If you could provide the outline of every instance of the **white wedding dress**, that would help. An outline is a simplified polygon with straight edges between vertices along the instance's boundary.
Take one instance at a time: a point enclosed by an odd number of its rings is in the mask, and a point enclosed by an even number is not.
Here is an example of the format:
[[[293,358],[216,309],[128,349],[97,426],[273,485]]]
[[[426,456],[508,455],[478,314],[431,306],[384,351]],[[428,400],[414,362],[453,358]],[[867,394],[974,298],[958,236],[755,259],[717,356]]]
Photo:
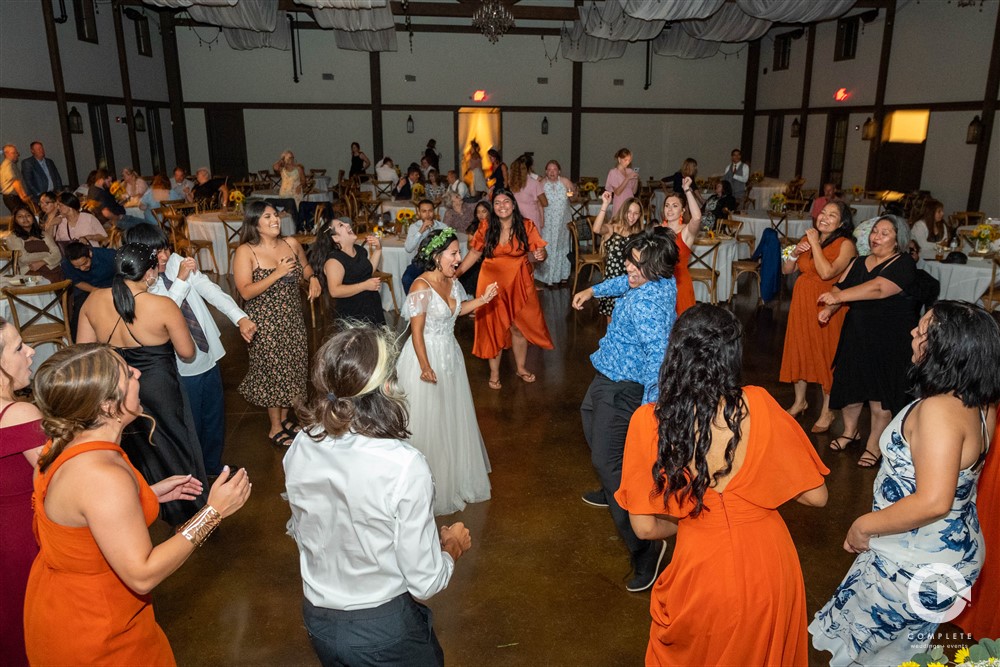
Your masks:
[[[403,314],[408,319],[425,312],[424,339],[429,363],[436,375],[437,383],[433,384],[420,380],[421,372],[411,337],[406,341],[397,364],[398,385],[407,395],[410,419],[411,444],[425,455],[431,470],[435,485],[434,515],[450,514],[464,509],[466,504],[490,499],[489,460],[478,425],[462,351],[454,335],[454,327],[462,303],[468,297],[459,280],[453,280],[450,295],[456,305],[452,312],[445,300],[423,281],[417,280],[404,305]]]

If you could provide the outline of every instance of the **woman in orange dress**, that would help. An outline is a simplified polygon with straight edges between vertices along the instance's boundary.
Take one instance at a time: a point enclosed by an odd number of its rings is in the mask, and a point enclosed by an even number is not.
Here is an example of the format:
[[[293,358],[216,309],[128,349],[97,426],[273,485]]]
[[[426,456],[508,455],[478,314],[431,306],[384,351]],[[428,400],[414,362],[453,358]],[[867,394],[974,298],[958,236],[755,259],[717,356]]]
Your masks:
[[[172,537],[154,548],[147,529],[159,515],[159,502],[198,497],[202,484],[190,475],[175,475],[149,487],[119,446],[122,430],[143,412],[139,400],[139,374],[108,346],[92,343],[61,349],[37,370],[34,392],[46,434],[52,438],[39,458],[34,484],[35,534],[41,549],[29,575],[24,613],[26,650],[31,665],[101,664],[130,665],[174,665],[170,644],[154,619],[150,591],[184,562],[222,520],[240,508],[249,496],[250,486],[244,469],[230,477],[227,467],[212,487],[206,505]]]
[[[659,402],[640,407],[632,417],[625,447],[621,485],[614,498],[628,511],[634,531],[643,539],[677,538],[672,561],[654,585],[650,605],[652,621],[645,662],[650,665],[807,665],[808,655],[805,588],[796,549],[777,508],[792,498],[805,505],[824,506],[828,495],[823,476],[828,473],[800,426],[761,387],[741,387],[742,329],[735,315],[717,306],[698,304],[676,320],[661,372]]]
[[[529,253],[539,262],[546,260],[546,246],[533,221],[523,218],[511,193],[506,190],[496,190],[493,196],[493,209],[487,225],[480,225],[474,236],[469,239],[469,250],[458,272],[459,276],[483,257],[477,292],[483,294],[489,284],[496,282],[500,293],[490,304],[477,310],[473,355],[489,360],[490,372],[489,387],[500,390],[500,362],[503,349],[512,348],[518,377],[526,383],[534,383],[537,377],[525,367],[528,343],[547,349],[553,348],[534,285],[529,258]]]
[[[846,313],[842,309],[833,315],[827,325],[821,325],[816,317],[821,307],[816,304],[820,295],[830,290],[837,279],[857,253],[853,240],[853,220],[851,210],[843,201],[831,201],[824,206],[817,217],[814,228],[810,228],[782,263],[782,274],[790,274],[797,269],[800,273],[794,287],[789,311],[779,378],[781,382],[794,382],[795,401],[788,411],[791,416],[798,416],[809,407],[806,398],[807,382],[819,383],[823,391],[823,405],[819,418],[811,429],[814,434],[827,432],[834,419],[834,414],[829,407],[829,397],[832,384],[832,365]],[[840,439],[836,439],[830,446],[839,450]]]
[[[680,193],[669,193],[664,202],[660,226],[669,228],[675,233],[678,250],[678,260],[673,274],[677,285],[677,315],[681,314],[696,303],[694,293],[693,283],[688,268],[692,248],[700,231],[702,216],[700,207],[692,190],[692,178],[686,175],[681,182],[686,204]],[[690,211],[691,217],[686,224],[683,219],[685,211]]]

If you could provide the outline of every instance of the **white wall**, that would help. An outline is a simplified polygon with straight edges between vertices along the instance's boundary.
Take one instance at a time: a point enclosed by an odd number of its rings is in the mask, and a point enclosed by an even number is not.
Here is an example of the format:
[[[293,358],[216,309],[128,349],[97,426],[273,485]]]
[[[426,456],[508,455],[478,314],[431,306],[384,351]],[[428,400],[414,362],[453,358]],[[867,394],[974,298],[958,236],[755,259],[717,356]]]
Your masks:
[[[946,212],[966,209],[969,189],[976,147],[965,143],[967,122],[970,118],[968,112],[941,112],[931,114],[929,124],[921,181],[921,188],[931,191],[934,197],[943,202]],[[1000,209],[991,209],[991,214],[1000,213]]]
[[[311,168],[327,168],[330,176],[336,178],[338,169],[348,170],[350,165],[350,143],[355,140],[359,142],[373,163],[378,159],[371,154],[371,113],[366,111],[245,109],[244,114],[245,131],[248,138],[247,147],[248,168],[252,171],[270,168],[284,150],[289,149],[293,151],[297,159],[307,170]]]
[[[207,130],[204,109],[185,109],[185,119],[188,138],[188,145],[190,164],[186,166],[192,174],[201,167],[210,165],[207,136]],[[248,150],[251,142],[248,141]]]
[[[801,95],[808,40],[808,30],[800,39],[792,41],[789,68],[785,70],[775,71],[773,67],[774,37],[792,31],[787,27],[771,30],[761,41],[760,63],[759,65],[757,106],[758,110],[785,108],[797,108],[801,106]]]
[[[65,182],[67,174],[58,118],[55,112],[55,103],[36,100],[13,100],[0,97],[0,144],[15,143],[23,159],[30,156],[29,144],[36,140],[42,141],[45,147],[47,157],[51,158],[56,164]]]
[[[454,167],[454,152],[456,128],[453,111],[384,111],[382,115],[384,148],[386,154],[393,158],[395,164],[403,171],[412,162],[418,163],[423,154],[429,139],[436,139],[436,150],[441,154],[440,167],[444,172]],[[414,126],[414,134],[408,134],[406,130],[408,116],[413,116]],[[368,154],[374,163],[382,156],[376,157]]]
[[[845,106],[874,104],[875,100],[885,14],[883,9],[876,20],[863,27],[864,32],[859,31],[858,44],[855,59],[834,62],[834,50],[836,41],[837,21],[829,21],[817,25],[813,72],[810,94],[810,106],[830,106],[839,104]],[[850,95],[849,99],[839,103],[834,100],[833,95],[839,88],[846,88]],[[906,37],[897,30],[894,34],[893,44],[905,42]],[[934,3],[920,3],[924,5]]]
[[[504,156],[508,163],[519,155],[529,151],[534,151],[534,171],[540,175],[544,173],[545,162],[554,159],[560,163],[566,176],[570,177],[571,121],[571,113],[516,112],[502,112],[502,130],[504,138]],[[543,117],[547,117],[549,122],[549,135],[541,135],[541,125]]]

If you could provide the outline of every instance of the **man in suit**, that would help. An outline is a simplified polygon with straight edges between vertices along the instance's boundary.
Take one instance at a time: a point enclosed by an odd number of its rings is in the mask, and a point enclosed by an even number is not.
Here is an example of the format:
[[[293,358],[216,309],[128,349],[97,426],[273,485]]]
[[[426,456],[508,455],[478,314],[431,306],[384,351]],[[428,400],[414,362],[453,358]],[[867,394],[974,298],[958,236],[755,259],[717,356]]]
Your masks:
[[[411,164],[407,171],[407,175],[400,178],[397,184],[392,190],[393,199],[401,201],[407,200],[412,198],[412,186],[420,181],[421,171],[419,166],[415,164]]]
[[[37,202],[39,196],[45,192],[63,190],[63,184],[60,174],[54,162],[46,156],[43,144],[36,140],[30,146],[32,156],[23,160],[21,164],[21,172],[27,192],[32,199]]]

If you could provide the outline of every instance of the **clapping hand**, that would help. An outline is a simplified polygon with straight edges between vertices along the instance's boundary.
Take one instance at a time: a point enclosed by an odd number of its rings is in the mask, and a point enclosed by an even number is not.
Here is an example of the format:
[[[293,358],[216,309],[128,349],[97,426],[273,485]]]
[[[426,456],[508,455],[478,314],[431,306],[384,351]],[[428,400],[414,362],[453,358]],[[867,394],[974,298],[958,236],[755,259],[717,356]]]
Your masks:
[[[819,233],[814,227],[812,227],[806,230],[806,237],[811,245],[814,247],[819,247],[821,244]]]
[[[150,487],[156,495],[159,503],[164,503],[179,500],[193,500],[202,494],[203,487],[202,482],[190,475],[174,475],[154,484]]]
[[[795,247],[795,255],[800,256],[805,253],[811,250],[811,243],[807,240],[801,240]]]

